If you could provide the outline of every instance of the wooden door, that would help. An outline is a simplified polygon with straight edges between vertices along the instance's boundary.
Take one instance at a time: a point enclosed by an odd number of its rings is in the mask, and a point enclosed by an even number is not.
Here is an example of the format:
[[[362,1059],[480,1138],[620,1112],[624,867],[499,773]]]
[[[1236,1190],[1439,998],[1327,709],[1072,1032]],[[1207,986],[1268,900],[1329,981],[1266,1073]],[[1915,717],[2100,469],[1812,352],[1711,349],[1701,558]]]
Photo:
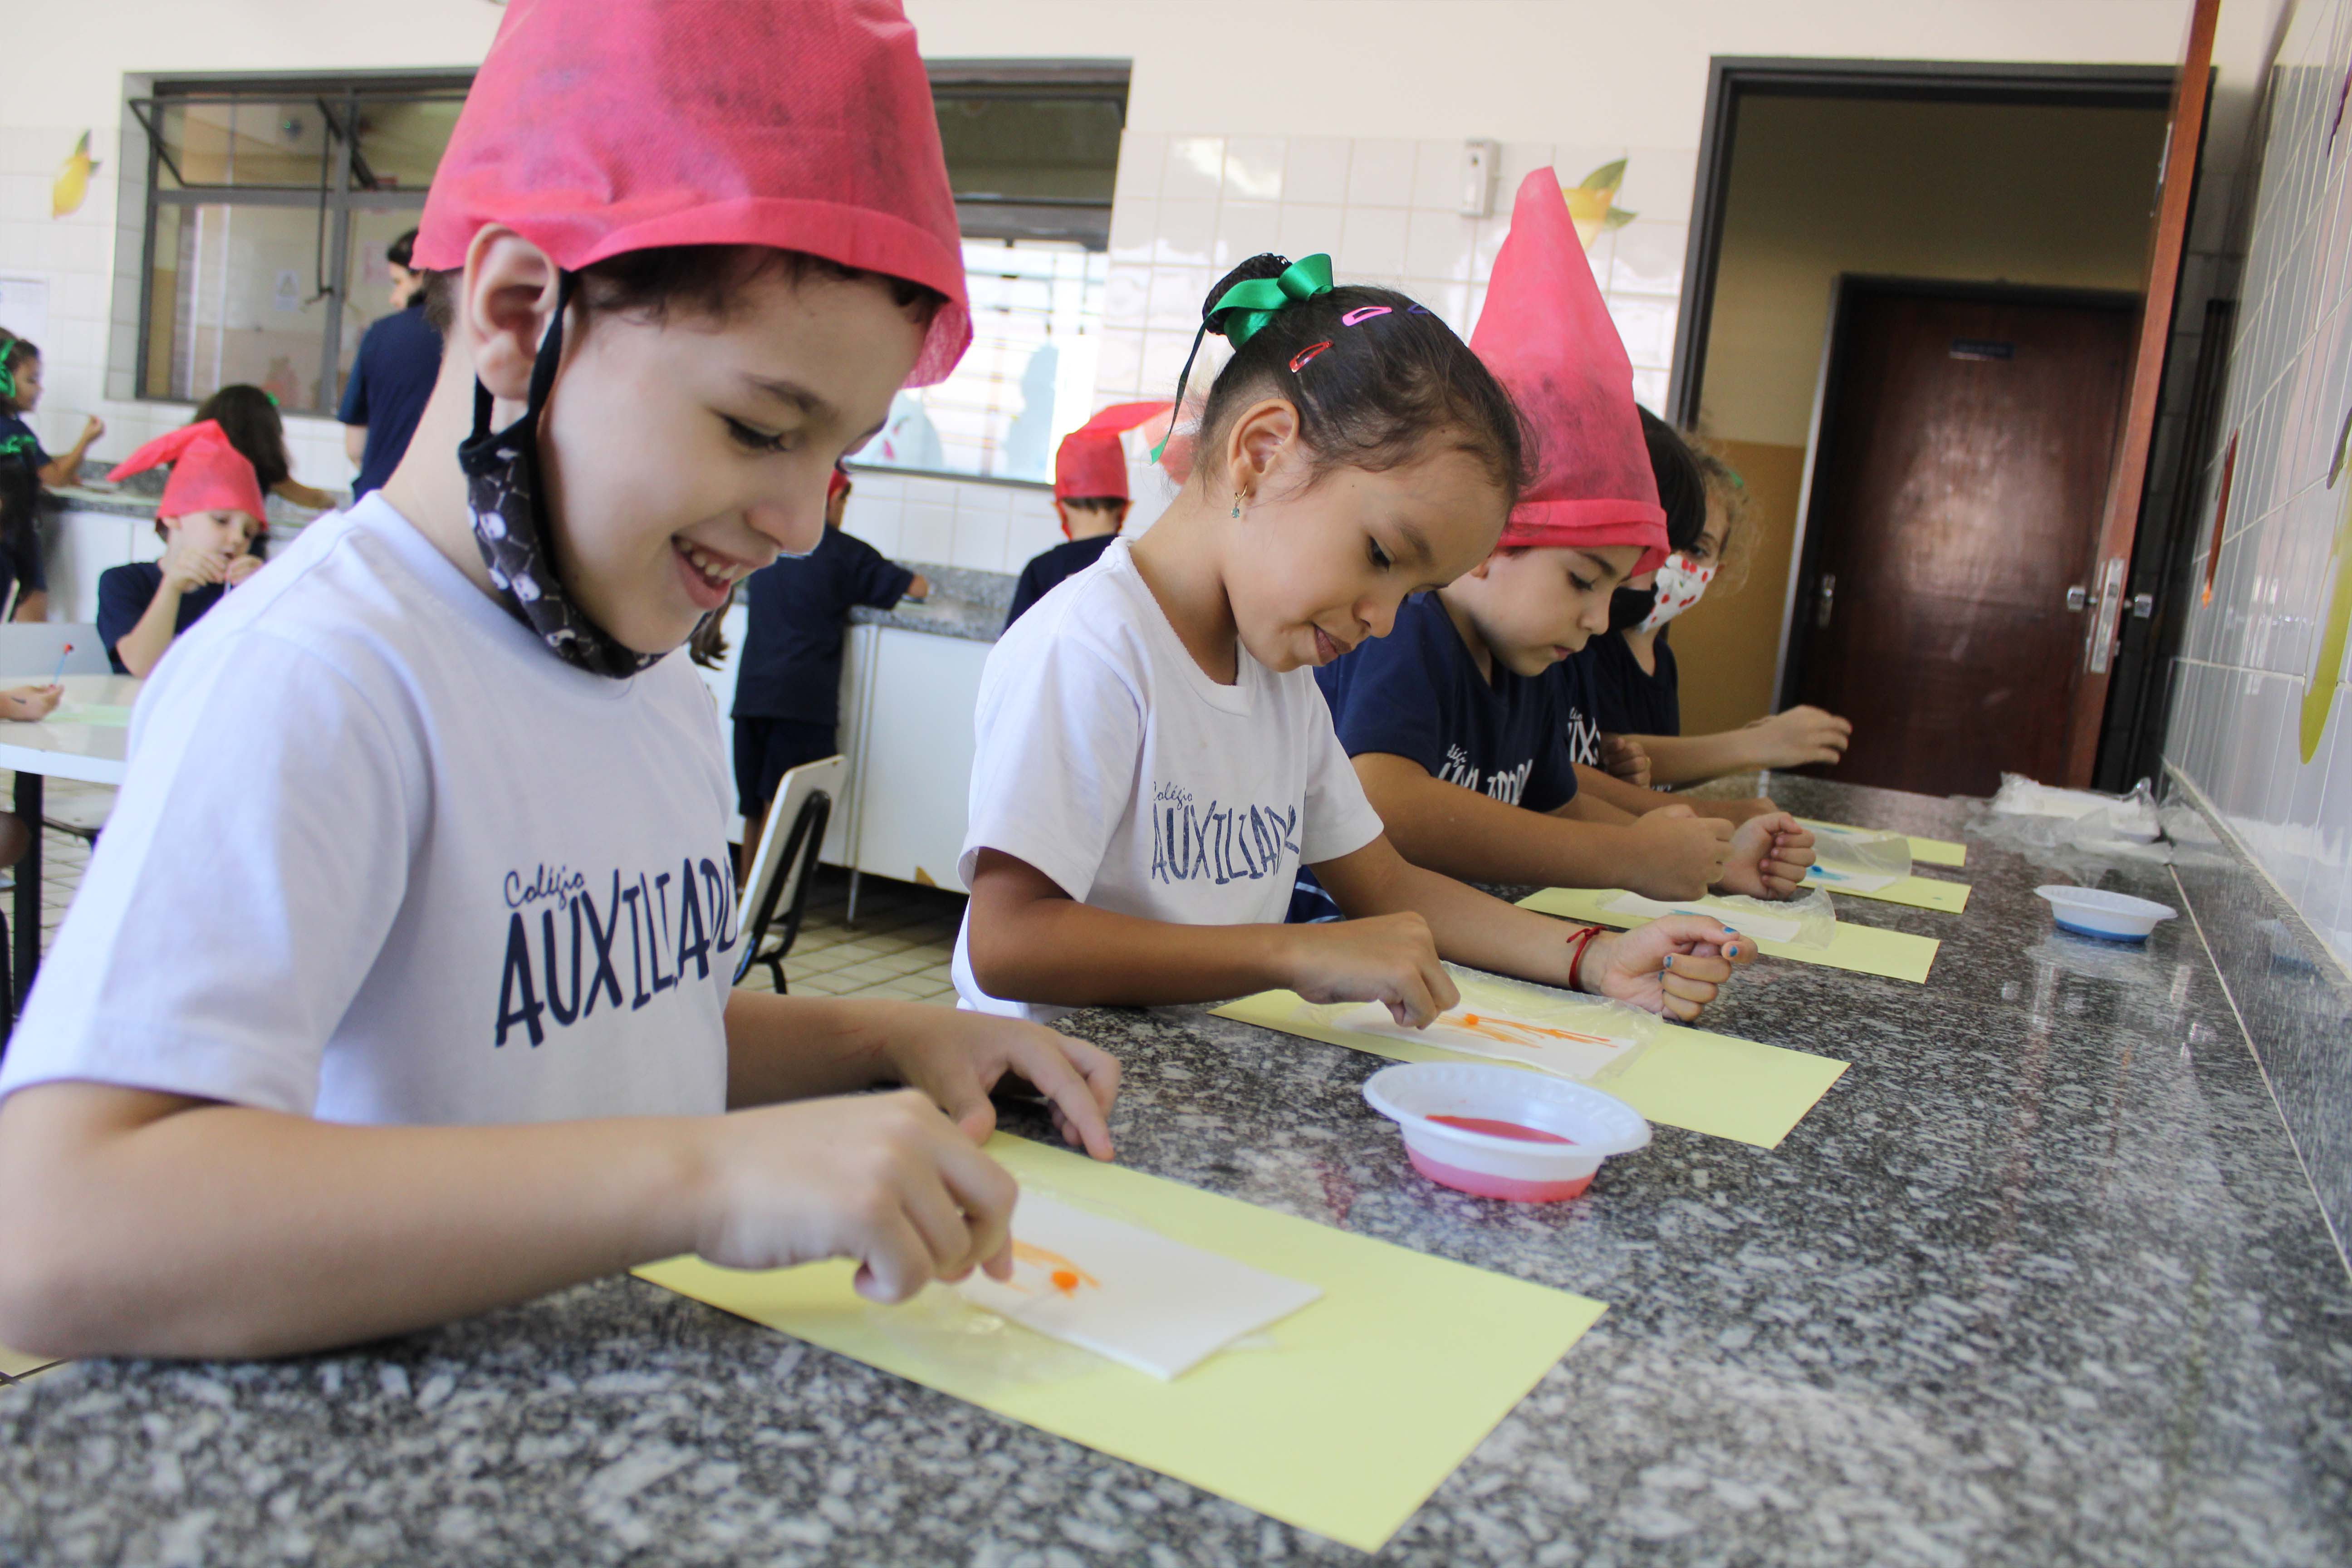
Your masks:
[[[1844,761],[1823,775],[1848,782],[1939,795],[1990,795],[2005,771],[2055,783],[2063,776],[2085,630],[2081,586],[2090,582],[2129,373],[2136,301],[2127,297],[1846,279],[1840,290],[1806,533],[1804,574],[1794,599],[1789,696],[1847,716],[1855,731]]]

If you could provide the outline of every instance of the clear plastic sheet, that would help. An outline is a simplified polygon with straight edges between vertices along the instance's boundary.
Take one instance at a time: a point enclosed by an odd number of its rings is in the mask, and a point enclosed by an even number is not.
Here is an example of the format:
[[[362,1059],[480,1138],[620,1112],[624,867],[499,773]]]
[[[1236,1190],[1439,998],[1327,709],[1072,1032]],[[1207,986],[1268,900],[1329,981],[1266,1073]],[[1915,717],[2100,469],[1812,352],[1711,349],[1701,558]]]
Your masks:
[[[1766,900],[1742,895],[1710,895],[1701,900],[1667,902],[1628,892],[1610,900],[1604,907],[1612,911],[1649,918],[1678,913],[1696,914],[1716,919],[1738,932],[1769,942],[1824,950],[1835,937],[1837,921],[1829,894],[1816,886],[1788,900]]]
[[[1298,1017],[1325,1028],[1383,1036],[1466,1055],[1520,1063],[1575,1081],[1601,1084],[1619,1074],[1661,1036],[1662,1020],[1653,1014],[1606,998],[1559,990],[1447,964],[1462,1001],[1424,1030],[1398,1025],[1383,1005],[1358,1003],[1321,1005],[1299,1002]]]
[[[1861,891],[1879,891],[1913,875],[1913,859],[1909,836],[1890,830],[1857,833],[1815,834],[1815,868],[1819,879],[1832,887]]]

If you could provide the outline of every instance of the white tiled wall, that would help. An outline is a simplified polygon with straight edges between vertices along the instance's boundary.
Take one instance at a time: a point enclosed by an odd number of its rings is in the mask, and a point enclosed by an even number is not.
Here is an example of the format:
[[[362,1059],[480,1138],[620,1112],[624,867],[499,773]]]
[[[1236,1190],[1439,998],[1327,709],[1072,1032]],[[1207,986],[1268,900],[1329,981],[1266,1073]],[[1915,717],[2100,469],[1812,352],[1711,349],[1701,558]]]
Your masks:
[[[1655,408],[1663,402],[1675,323],[1696,153],[1689,150],[1506,142],[1493,217],[1472,220],[1454,212],[1460,141],[1129,134],[1123,146],[1111,229],[1111,265],[1096,405],[1172,395],[1205,292],[1223,272],[1253,253],[1330,251],[1339,278],[1403,289],[1466,335],[1475,319],[1518,181],[1528,170],[1549,163],[1570,184],[1617,157],[1630,158],[1617,205],[1639,215],[1627,226],[1597,238],[1590,254],[1634,365],[1636,395]],[[65,220],[49,217],[49,184],[80,128],[0,126],[0,273],[40,278],[49,284],[45,400],[34,422],[52,449],[68,445],[86,413],[100,413],[109,428],[92,455],[114,459],[187,418],[184,406],[107,399],[109,347],[121,359],[136,314],[111,322],[117,268],[136,279],[137,230],[116,230],[120,151],[114,128],[96,127],[97,174],[81,211]],[[862,473],[845,523],[852,531],[898,558],[1012,573],[1062,537],[1045,492],[1007,486]],[[297,478],[326,489],[347,488],[353,473],[332,420],[290,416],[286,426]],[[1169,487],[1131,437],[1132,531],[1146,527],[1166,502]]]
[[[188,406],[111,400],[106,396],[109,351],[118,335],[126,352],[136,331],[136,294],[126,289],[126,318],[113,321],[116,268],[135,282],[140,264],[137,228],[129,229],[127,245],[116,228],[120,150],[116,127],[93,126],[92,153],[99,164],[80,209],[63,219],[51,216],[51,185],[82,127],[0,125],[0,274],[37,279],[47,283],[48,321],[38,342],[43,352],[44,397],[32,421],[48,449],[69,447],[90,413],[104,419],[108,431],[92,449],[92,458],[119,460],[146,440],[186,422]],[[330,419],[289,416],[285,424],[295,478],[327,489],[347,489],[355,471],[342,450],[342,427]]]
[[[2239,450],[2211,600],[2194,608],[2177,668],[2166,761],[2205,795],[2315,928],[2352,962],[2352,686],[2342,665],[2318,668],[2320,634],[2352,539],[2352,464],[2331,488],[2328,472],[2352,403],[2352,120],[2336,128],[2342,87],[2352,61],[2352,0],[2307,0],[2296,8],[2271,82],[2272,102],[2224,414],[2209,464],[2195,569],[2203,581],[2222,457],[2233,434]],[[2300,733],[2305,695],[2315,686],[2333,694],[2333,709],[2311,758],[2304,758]]]
[[[1063,541],[1049,493],[1041,489],[935,479],[855,469],[853,490],[844,516],[844,528],[887,555],[905,562],[934,563],[1016,574],[1032,556]]]
[[[1171,397],[1207,292],[1223,273],[1255,253],[1331,253],[1339,279],[1400,288],[1466,335],[1475,322],[1519,181],[1531,169],[1550,164],[1569,184],[1621,156],[1630,161],[1616,205],[1637,215],[1625,227],[1598,237],[1590,256],[1635,368],[1636,395],[1654,408],[1663,404],[1677,316],[1696,156],[1692,150],[1505,143],[1493,216],[1475,220],[1456,214],[1461,141],[1129,134],[1123,144],[1112,220],[1105,342],[1098,373],[1097,406],[1139,397]]]

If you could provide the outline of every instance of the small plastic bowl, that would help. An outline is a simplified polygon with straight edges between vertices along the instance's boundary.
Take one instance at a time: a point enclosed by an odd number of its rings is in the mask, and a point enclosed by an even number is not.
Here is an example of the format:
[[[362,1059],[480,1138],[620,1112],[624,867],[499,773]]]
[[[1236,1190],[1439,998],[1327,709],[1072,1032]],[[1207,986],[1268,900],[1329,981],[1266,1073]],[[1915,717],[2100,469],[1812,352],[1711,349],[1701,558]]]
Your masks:
[[[2107,941],[2143,942],[2160,921],[2175,918],[2178,911],[2168,906],[2125,894],[2066,885],[2043,885],[2035,891],[2052,904],[2055,923],[2063,930]]]
[[[1614,1097],[1580,1083],[1512,1068],[1454,1063],[1412,1063],[1385,1068],[1364,1083],[1363,1095],[1372,1109],[1400,1124],[1412,1165],[1431,1181],[1475,1195],[1520,1202],[1558,1202],[1581,1195],[1605,1158],[1639,1150],[1651,1141],[1650,1124],[1633,1108]],[[1479,1124],[1513,1130],[1509,1134],[1478,1130]]]

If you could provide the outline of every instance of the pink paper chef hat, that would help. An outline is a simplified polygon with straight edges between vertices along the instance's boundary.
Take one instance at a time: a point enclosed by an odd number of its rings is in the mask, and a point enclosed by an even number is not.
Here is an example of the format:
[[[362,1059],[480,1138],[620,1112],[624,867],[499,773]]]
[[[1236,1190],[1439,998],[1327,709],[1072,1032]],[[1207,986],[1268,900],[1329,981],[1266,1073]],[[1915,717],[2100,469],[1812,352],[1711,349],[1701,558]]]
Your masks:
[[[1065,437],[1056,452],[1054,493],[1057,500],[1129,499],[1130,494],[1121,435],[1148,422],[1173,406],[1164,400],[1122,404],[1106,408]]]
[[[1654,570],[1668,550],[1668,535],[1633,394],[1631,363],[1605,305],[1553,170],[1529,173],[1517,193],[1511,228],[1496,257],[1486,300],[1470,344],[1516,399],[1536,447],[1538,475],[1511,513],[1500,546],[1642,546],[1637,573]]]
[[[197,511],[231,510],[247,512],[258,522],[266,522],[266,502],[252,463],[234,448],[218,421],[205,420],[175,429],[143,445],[110,471],[116,480],[167,463],[172,467],[156,515],[161,521]]]
[[[516,230],[568,271],[634,249],[693,245],[752,245],[792,250],[929,286],[945,297],[907,384],[933,384],[948,375],[971,340],[960,240],[927,74],[898,0],[511,0],[431,185],[414,253],[420,268],[458,268],[478,230],[494,221]]]

